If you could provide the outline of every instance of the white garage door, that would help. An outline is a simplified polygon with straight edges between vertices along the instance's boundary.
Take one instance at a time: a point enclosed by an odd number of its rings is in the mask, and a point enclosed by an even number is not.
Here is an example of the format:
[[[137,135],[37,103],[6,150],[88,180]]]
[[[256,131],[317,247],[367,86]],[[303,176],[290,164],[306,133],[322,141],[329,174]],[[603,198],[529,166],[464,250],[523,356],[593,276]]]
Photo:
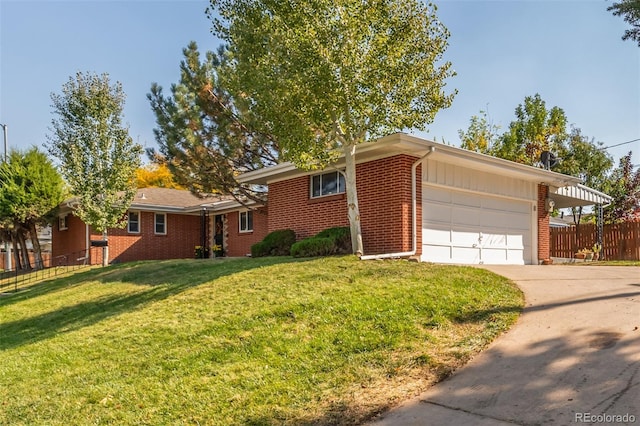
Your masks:
[[[422,237],[423,247],[421,260],[442,263],[481,264],[532,264],[532,206],[530,202],[505,199],[436,187],[425,186],[423,190],[423,200]]]

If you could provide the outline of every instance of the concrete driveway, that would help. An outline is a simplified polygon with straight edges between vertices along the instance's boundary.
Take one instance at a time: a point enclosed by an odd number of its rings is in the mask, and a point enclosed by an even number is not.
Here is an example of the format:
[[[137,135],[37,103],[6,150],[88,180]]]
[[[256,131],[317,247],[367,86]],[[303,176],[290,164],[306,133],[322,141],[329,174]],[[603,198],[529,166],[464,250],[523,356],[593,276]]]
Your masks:
[[[547,266],[484,266],[489,270],[514,280],[525,293],[526,303],[523,315],[512,329],[448,379],[436,385],[414,400],[409,401],[387,413],[371,426],[396,425],[507,425],[640,424],[640,267],[632,267],[551,265]]]

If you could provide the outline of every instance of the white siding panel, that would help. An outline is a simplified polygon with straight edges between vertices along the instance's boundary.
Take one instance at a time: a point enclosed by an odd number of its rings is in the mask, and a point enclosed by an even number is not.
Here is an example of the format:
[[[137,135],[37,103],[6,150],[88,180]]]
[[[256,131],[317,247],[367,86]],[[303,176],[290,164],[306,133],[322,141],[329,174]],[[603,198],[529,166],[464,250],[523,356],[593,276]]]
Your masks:
[[[442,186],[449,188],[456,188],[464,190],[513,198],[533,201],[537,199],[537,185],[533,182],[510,178],[482,171],[474,170],[448,163],[445,163],[431,159],[426,159],[422,164],[423,183]]]

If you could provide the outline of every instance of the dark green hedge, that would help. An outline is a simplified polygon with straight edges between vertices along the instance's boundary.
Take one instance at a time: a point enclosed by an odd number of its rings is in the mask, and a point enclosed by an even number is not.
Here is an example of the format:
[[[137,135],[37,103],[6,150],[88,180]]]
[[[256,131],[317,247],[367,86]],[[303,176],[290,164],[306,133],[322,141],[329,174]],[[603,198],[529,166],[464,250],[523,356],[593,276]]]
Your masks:
[[[275,256],[284,256],[290,254],[291,246],[295,243],[296,239],[295,232],[289,228],[284,230],[277,230],[270,233],[260,242],[254,244],[251,248],[251,253],[252,257]]]
[[[351,252],[351,246],[350,231],[348,227],[337,227],[327,229],[322,231],[316,235],[293,244],[291,248],[291,255],[295,257],[308,257],[325,256],[337,254],[346,254]]]
[[[336,246],[333,239],[329,238],[325,238],[311,237],[295,243],[291,248],[291,255],[295,257],[307,257],[326,256],[334,254]]]

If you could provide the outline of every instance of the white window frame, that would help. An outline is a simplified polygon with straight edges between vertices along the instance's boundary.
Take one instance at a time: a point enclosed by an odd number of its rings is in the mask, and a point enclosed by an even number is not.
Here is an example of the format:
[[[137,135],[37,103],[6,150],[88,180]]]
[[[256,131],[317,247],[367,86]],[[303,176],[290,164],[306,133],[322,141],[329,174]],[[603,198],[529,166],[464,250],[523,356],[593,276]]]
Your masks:
[[[238,217],[239,225],[239,233],[246,233],[253,232],[253,210],[245,210],[243,211],[239,211]],[[249,214],[251,218],[251,225],[249,229]],[[244,215],[244,220],[243,218]]]
[[[326,172],[321,174],[312,175],[310,179],[310,198],[316,199],[323,197],[337,195],[346,193],[346,183],[343,172],[335,170],[337,171]],[[322,187],[323,189],[322,181],[324,177],[329,175],[335,176],[337,180],[337,192],[326,194],[322,193]],[[318,196],[314,194],[314,181],[319,178],[319,188],[320,192]],[[341,187],[341,180],[345,184]]]
[[[166,235],[167,233],[167,214],[165,213],[156,213],[158,212],[154,213],[154,231],[155,235]],[[157,219],[159,215],[163,217],[163,224],[162,222],[163,228],[163,232],[158,232],[158,223]]]
[[[141,215],[139,211],[129,211],[127,214],[127,232],[130,233],[135,234],[139,234],[141,229]],[[131,214],[136,214],[137,216],[137,227],[138,227],[137,231],[132,231],[131,228]]]
[[[68,228],[68,226],[67,219],[68,215],[63,215],[65,216],[59,216],[59,224],[58,222],[59,229],[60,231],[69,229]]]

